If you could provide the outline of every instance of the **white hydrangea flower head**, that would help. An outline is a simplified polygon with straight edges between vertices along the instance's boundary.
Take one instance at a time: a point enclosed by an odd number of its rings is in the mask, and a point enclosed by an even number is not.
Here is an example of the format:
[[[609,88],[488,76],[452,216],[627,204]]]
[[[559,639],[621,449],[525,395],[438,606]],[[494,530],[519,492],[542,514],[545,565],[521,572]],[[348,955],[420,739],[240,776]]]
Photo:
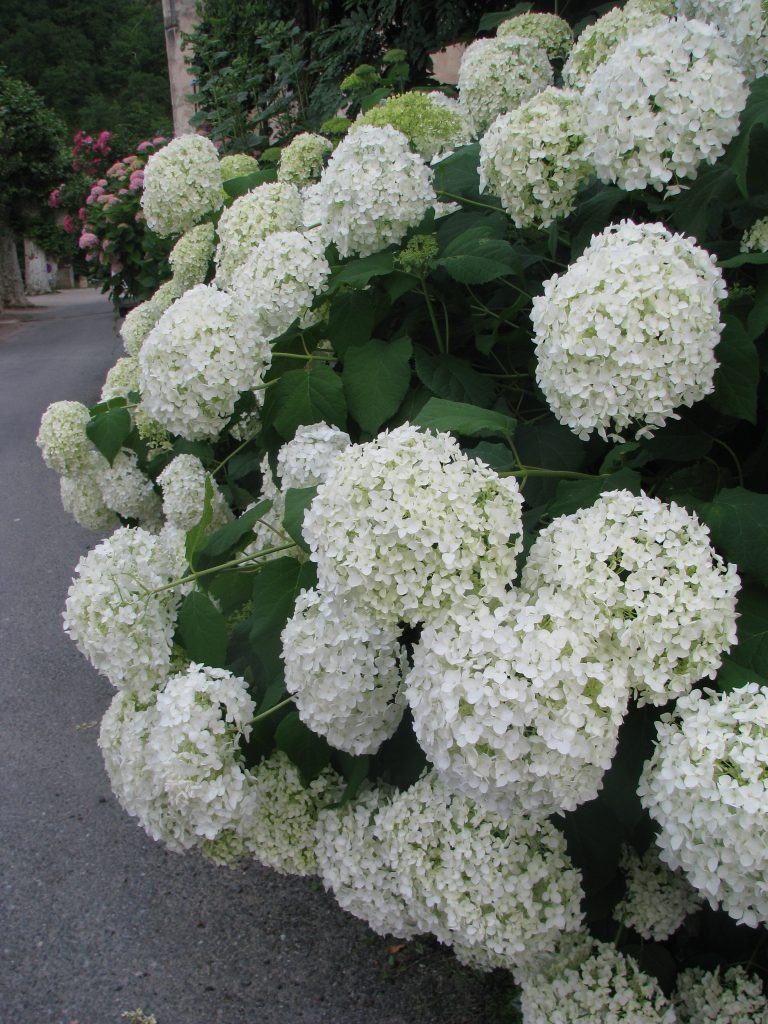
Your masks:
[[[120,357],[115,364],[108,372],[100,394],[100,400],[103,402],[116,397],[125,397],[131,392],[138,392],[139,382],[138,360],[134,357]]]
[[[259,164],[256,158],[247,154],[239,153],[237,154],[228,154],[221,158],[219,164],[221,176],[223,182],[254,173],[259,170]]]
[[[701,21],[664,19],[621,44],[584,86],[584,120],[585,151],[600,181],[616,183],[627,192],[652,186],[671,195],[680,191],[679,179],[695,178],[700,162],[714,163],[737,133],[748,90],[733,47],[713,27]]]
[[[726,565],[711,546],[708,528],[683,507],[626,491],[604,492],[591,507],[557,519],[538,535],[523,569],[521,587],[534,596],[543,586],[570,595],[574,605],[594,610],[609,621],[618,657],[625,659],[637,703],[661,705],[688,692],[699,679],[716,676],[724,655],[736,641],[736,603],[740,582],[734,565]]]
[[[149,299],[130,310],[127,314],[120,328],[119,332],[123,342],[125,350],[129,357],[136,357],[143,343],[161,316],[163,311],[158,304]]]
[[[561,90],[551,86],[514,110],[496,118],[480,141],[480,191],[489,191],[500,198],[503,206],[518,228],[536,226],[544,228],[572,211],[579,187],[592,172],[584,157],[584,139],[581,127],[583,104],[581,94],[573,90]]]
[[[215,233],[213,225],[209,223],[203,223],[190,229],[177,241],[169,255],[169,261],[174,277],[182,293],[198,284],[204,283],[208,273],[209,266],[215,250]]]
[[[449,434],[430,435],[406,424],[365,444],[351,446],[337,456],[304,518],[303,531],[318,567],[319,587],[326,594],[342,591],[382,621],[424,619],[430,614],[473,593],[489,598],[503,595],[516,572],[516,557],[522,545],[522,498],[515,478],[501,478],[485,464],[469,459]]]
[[[302,223],[302,204],[299,192],[295,185],[288,182],[262,184],[234,201],[231,207],[223,211],[218,225],[219,243],[215,254],[217,286],[226,289],[230,287],[235,270],[245,262],[255,246],[274,233],[300,230]]]
[[[407,230],[420,222],[436,198],[432,182],[433,173],[419,156],[411,152],[407,138],[389,125],[379,127],[364,125],[346,137],[334,152],[317,186],[309,186],[309,204],[305,193],[304,222],[319,223],[321,237],[327,242],[334,241],[341,256],[357,255],[363,257],[381,250],[403,238]]]
[[[318,236],[294,231],[277,231],[258,243],[243,262],[233,271],[228,289],[237,298],[244,310],[244,315],[254,330],[270,338],[280,335],[297,319],[306,315],[315,298],[324,288],[330,275],[330,267],[325,256],[324,245]]]
[[[313,133],[299,133],[281,152],[277,172],[278,181],[291,183],[300,188],[319,180],[323,170],[326,157],[333,151],[333,145],[326,137]]]
[[[392,863],[387,844],[381,842],[375,827],[380,810],[392,797],[394,791],[390,787],[378,785],[363,791],[353,800],[338,808],[328,808],[320,813],[315,830],[317,863],[325,888],[332,891],[339,905],[354,916],[365,921],[371,929],[381,935],[393,935],[399,938],[411,938],[422,930],[418,921],[412,916],[408,905],[400,893],[397,866]]]
[[[696,912],[702,906],[703,900],[681,873],[672,871],[660,860],[657,846],[651,845],[642,857],[631,847],[625,846],[622,853],[620,864],[625,876],[626,892],[613,911],[614,919],[639,933],[644,939],[656,942],[662,941],[676,932],[688,915]]]
[[[255,706],[245,681],[226,670],[193,663],[183,672],[170,677],[157,695],[154,718],[147,741],[147,759],[151,772],[159,783],[173,816],[187,833],[190,845],[197,845],[201,839],[215,840],[224,832],[246,833],[257,811],[250,772],[241,765],[240,742],[249,738]]]
[[[741,67],[750,81],[764,75],[768,69],[768,10],[762,0],[677,0],[678,13],[688,18],[698,19],[712,24],[736,49]]]
[[[514,597],[492,609],[481,604],[471,610],[455,607],[438,622],[427,625],[415,650],[413,668],[406,680],[406,693],[418,742],[449,788],[470,797],[489,810],[506,817],[524,816],[536,822],[595,798],[616,750],[619,729],[629,702],[628,669],[606,641],[600,615],[568,595],[542,591],[536,600]]]
[[[65,511],[72,515],[76,522],[85,528],[101,532],[114,531],[120,524],[117,515],[105,505],[95,474],[85,472],[73,477],[65,476],[60,477],[60,490],[62,505]]]
[[[231,520],[232,514],[219,488],[204,468],[199,458],[190,454],[179,454],[172,459],[159,475],[157,481],[162,491],[163,514],[166,522],[185,531],[190,530],[200,522],[205,507],[206,487],[206,479],[210,480],[213,490],[211,532]]]
[[[582,90],[591,79],[595,71],[611,57],[619,45],[636,34],[659,23],[665,15],[670,15],[675,12],[670,9],[659,10],[652,3],[637,3],[630,0],[623,6],[613,7],[581,32],[574,44],[563,68],[563,81],[566,87]]]
[[[211,141],[199,135],[187,134],[176,138],[150,157],[145,167],[141,202],[148,227],[161,235],[180,234],[188,230],[207,215],[219,209],[222,204],[222,180],[217,150]]]
[[[313,589],[298,596],[293,616],[288,621],[282,633],[286,688],[293,697],[301,720],[336,748],[352,754],[373,754],[397,729],[406,708],[402,685],[407,666],[406,652],[399,642],[400,628],[395,620],[387,628],[374,622],[353,603],[338,597],[325,597]]]
[[[738,922],[753,928],[768,921],[768,893],[765,883],[768,866],[768,692],[753,682],[725,694],[697,690],[679,699],[674,713],[666,713],[657,724],[657,741],[654,753],[645,766],[637,789],[642,803],[661,828],[657,838],[661,859],[673,869],[681,869],[713,908],[719,905]]]
[[[521,1003],[525,1024],[629,1024],[677,1024],[674,1011],[655,979],[643,972],[633,958],[619,952],[612,944],[592,941],[589,937],[577,936],[574,942],[563,941],[558,955],[534,970],[520,974],[516,979],[522,983]]]
[[[469,45],[462,56],[458,79],[459,97],[475,136],[481,136],[499,115],[514,109],[553,83],[553,71],[545,50],[527,38],[516,36],[506,36],[498,39],[478,39]]]
[[[584,440],[595,430],[604,438],[621,439],[624,433],[634,431],[634,437],[649,437],[668,420],[679,418],[675,411],[680,405],[690,407],[711,392],[717,363],[714,352],[723,329],[718,304],[727,293],[716,259],[686,236],[670,233],[663,224],[638,224],[625,220],[594,236],[585,250],[562,275],[556,274],[544,284],[544,293],[533,300],[531,316],[537,352],[536,379],[557,419]]]
[[[751,252],[768,252],[768,216],[755,222],[743,235],[740,248],[742,253]]]
[[[346,450],[351,444],[351,436],[338,428],[321,422],[309,425],[299,426],[293,439],[285,443],[280,449],[277,456],[277,470],[283,492],[291,488],[305,488],[318,485],[326,478],[337,455]]]
[[[240,304],[234,297],[212,286],[198,285],[188,291],[164,313],[142,347],[139,356],[142,405],[147,414],[171,432],[193,440],[215,438],[231,416],[240,393],[258,387],[271,361],[271,350],[268,343],[245,325]]]
[[[421,931],[431,931],[443,944],[456,944],[490,966],[518,967],[552,951],[561,933],[578,929],[581,924],[582,877],[567,855],[564,837],[547,821],[536,827],[523,817],[506,817],[485,810],[467,797],[451,793],[434,772],[427,773],[407,791],[396,795],[379,813],[374,828],[381,843],[389,849],[390,862],[399,876],[400,893]]]
[[[58,401],[48,406],[41,419],[36,441],[46,465],[62,476],[76,477],[90,467],[92,457],[96,450],[86,433],[86,427],[90,420],[90,412],[86,406],[77,401]]]
[[[497,37],[502,39],[509,36],[532,39],[536,45],[545,50],[549,60],[564,60],[573,46],[573,32],[567,21],[555,14],[530,12],[512,17],[502,22],[497,29]]]
[[[319,870],[315,853],[315,828],[322,809],[338,801],[345,787],[342,778],[329,766],[317,778],[305,786],[298,769],[284,752],[278,750],[252,770],[252,787],[257,807],[244,838],[247,851],[261,863],[280,873],[304,876],[317,875]]]
[[[470,133],[459,104],[448,105],[434,100],[435,94],[412,91],[407,93],[390,96],[364,114],[359,115],[349,131],[354,132],[364,125],[383,126],[390,125],[407,137],[412,148],[426,162],[433,161],[437,157],[445,155],[456,147],[470,141]]]
[[[768,1024],[768,1008],[762,983],[758,976],[750,976],[741,965],[729,968],[723,974],[720,969],[713,971],[706,971],[700,968],[692,968],[682,971],[678,976],[673,1002],[679,1024]]]
[[[68,593],[64,615],[64,628],[90,663],[116,687],[136,690],[140,694],[146,694],[170,673],[172,645],[176,622],[176,614],[183,588],[171,588],[158,593],[152,592],[176,579],[174,559],[159,538],[143,529],[122,527],[81,558]]]
[[[138,468],[136,452],[124,448],[115,457],[111,465],[105,458],[94,459],[96,477],[105,505],[123,518],[138,520],[144,525],[151,527],[159,522],[161,510],[161,500],[154,488],[153,482]]]

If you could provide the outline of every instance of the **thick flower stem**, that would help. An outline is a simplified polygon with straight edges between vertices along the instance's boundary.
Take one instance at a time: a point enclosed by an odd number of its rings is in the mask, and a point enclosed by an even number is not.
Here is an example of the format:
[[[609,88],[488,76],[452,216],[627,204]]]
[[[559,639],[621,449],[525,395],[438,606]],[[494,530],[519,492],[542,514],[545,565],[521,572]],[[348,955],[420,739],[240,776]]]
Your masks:
[[[195,580],[201,577],[263,558],[262,557],[296,547],[295,542],[289,543],[265,549],[255,554],[245,556],[205,569],[194,572],[148,592],[151,595],[157,594]]]
[[[289,697],[256,716],[251,721],[252,724],[261,720],[267,717],[286,706],[294,701],[294,697]]]

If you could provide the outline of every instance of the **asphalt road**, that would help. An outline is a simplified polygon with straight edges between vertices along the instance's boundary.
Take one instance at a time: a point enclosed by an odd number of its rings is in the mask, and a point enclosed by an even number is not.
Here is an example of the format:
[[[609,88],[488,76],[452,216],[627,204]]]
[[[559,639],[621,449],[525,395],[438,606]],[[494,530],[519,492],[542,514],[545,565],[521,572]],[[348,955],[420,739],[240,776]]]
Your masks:
[[[96,744],[98,722],[112,697],[112,687],[92,670],[61,630],[61,614],[76,560],[99,539],[76,525],[61,509],[56,475],[45,467],[34,442],[41,414],[50,402],[65,399],[95,402],[106,372],[122,352],[109,303],[95,292],[69,292],[39,300],[35,310],[0,328],[0,652],[0,879],[0,1021],[10,1024],[119,1024],[123,1012],[139,1008],[166,1024],[489,1024],[488,987],[433,947],[408,946],[389,965],[388,943],[344,913],[316,882],[280,876],[253,863],[235,871],[210,866],[193,854],[182,856],[165,851],[124,814],[112,795]]]

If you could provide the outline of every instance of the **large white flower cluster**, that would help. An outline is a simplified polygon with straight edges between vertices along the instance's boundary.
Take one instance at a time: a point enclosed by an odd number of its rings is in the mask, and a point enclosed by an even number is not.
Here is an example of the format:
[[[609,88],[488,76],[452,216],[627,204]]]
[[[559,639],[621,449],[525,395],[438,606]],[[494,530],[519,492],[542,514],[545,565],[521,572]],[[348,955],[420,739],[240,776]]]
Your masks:
[[[141,203],[148,226],[161,235],[184,233],[204,217],[220,208],[223,198],[222,181],[217,150],[211,141],[201,136],[188,134],[176,138],[150,157],[145,168]]]
[[[636,437],[649,436],[675,414],[677,406],[691,406],[712,391],[716,362],[714,352],[722,330],[718,304],[727,294],[721,273],[713,257],[687,237],[669,232],[662,224],[637,224],[624,220],[593,237],[583,254],[561,275],[555,275],[544,284],[544,293],[534,299],[531,313],[538,359],[536,379],[556,417],[585,440],[594,429],[603,437],[619,439],[624,432],[634,428]]]
[[[768,216],[755,222],[743,235],[740,248],[742,252],[757,252],[759,253],[768,252]]]
[[[247,154],[241,153],[227,154],[220,159],[220,170],[223,182],[254,173],[259,170],[259,164],[256,158]]]
[[[125,350],[129,357],[136,357],[142,345],[164,311],[151,298],[130,310],[127,314],[120,328],[120,335],[123,341]]]
[[[426,626],[414,654],[414,666],[406,681],[406,693],[419,743],[448,786],[503,816],[523,815],[537,821],[595,798],[605,771],[610,765],[629,698],[628,669],[601,634],[600,615],[579,616],[582,610],[570,595],[543,591],[536,600],[510,599],[492,610],[481,604],[473,610],[454,608],[436,624]]]
[[[113,530],[119,526],[119,520],[115,512],[106,506],[96,478],[90,474],[80,474],[75,477],[61,476],[60,481],[60,495],[64,510],[72,516],[78,524],[85,528],[101,532]]]
[[[529,553],[522,575],[522,588],[534,595],[544,586],[570,595],[573,604],[607,623],[613,635],[617,656],[626,660],[632,686],[639,703],[661,705],[688,692],[693,684],[705,676],[714,678],[724,654],[736,640],[736,599],[740,584],[734,565],[726,565],[711,546],[708,529],[682,507],[648,497],[621,491],[603,493],[593,506],[559,518],[539,534]]]
[[[255,246],[245,260],[233,271],[228,289],[242,305],[249,328],[267,337],[273,338],[283,333],[295,319],[304,316],[308,311],[316,295],[323,290],[330,274],[330,268],[325,256],[323,243],[317,236],[296,231],[278,231],[269,235]]]
[[[768,69],[768,10],[762,0],[677,0],[677,9],[681,15],[711,23],[736,48],[742,68],[750,80],[761,77]]]
[[[329,766],[307,786],[302,780],[298,769],[284,752],[278,750],[252,770],[251,791],[256,802],[256,812],[249,823],[245,841],[246,850],[261,863],[281,873],[304,876],[317,874],[319,870],[315,850],[315,829],[318,817],[323,808],[338,801],[344,789],[343,779]]]
[[[271,361],[271,351],[267,342],[245,326],[239,301],[212,286],[199,285],[188,291],[165,312],[142,346],[139,356],[142,404],[147,413],[170,431],[191,439],[215,438],[232,414],[240,393],[258,386]]]
[[[251,830],[258,806],[250,772],[242,766],[239,745],[249,735],[254,706],[245,681],[224,670],[193,664],[187,670],[168,679],[164,687],[143,697],[129,691],[117,694],[102,722],[99,741],[112,787],[125,810],[137,819],[150,836],[178,852],[199,846],[207,857],[222,864],[239,860],[245,852],[244,836]]]
[[[487,811],[470,799],[450,792],[434,771],[383,806],[376,819],[375,832],[389,851],[390,863],[396,867],[400,893],[421,931],[429,931],[446,945],[458,944],[480,965],[513,967],[523,965],[551,951],[562,932],[578,930],[581,923],[581,876],[568,857],[563,836],[548,821],[537,827],[522,817],[507,817]]]
[[[204,223],[191,228],[176,242],[169,256],[169,262],[174,278],[182,292],[205,282],[215,247],[215,232],[212,224]]]
[[[701,898],[682,874],[672,871],[660,860],[657,846],[651,845],[642,857],[631,847],[624,847],[620,864],[625,876],[626,893],[616,906],[613,915],[614,919],[638,932],[644,939],[658,942],[664,940],[677,931],[687,916],[701,908]]]
[[[515,479],[502,479],[486,465],[468,458],[449,434],[430,435],[406,424],[367,443],[349,447],[337,456],[304,519],[304,534],[318,568],[319,587],[324,594],[343,593],[386,624],[396,618],[419,620],[474,593],[487,598],[503,593],[516,571],[516,557],[522,545],[522,499]]]
[[[566,86],[579,89],[584,88],[590,80],[595,71],[611,57],[619,45],[634,35],[658,23],[665,14],[673,14],[673,0],[668,4],[669,10],[658,10],[651,4],[629,0],[624,6],[612,8],[581,32],[573,46],[563,68],[563,81]]]
[[[581,95],[575,91],[548,88],[517,108],[496,118],[480,142],[480,188],[496,194],[518,228],[537,226],[543,228],[572,211],[579,186],[592,171],[584,158],[584,140],[581,125],[583,111]]]
[[[657,839],[662,859],[672,868],[681,868],[693,886],[715,907],[719,904],[736,921],[752,928],[768,922],[768,894],[765,883],[768,866],[768,691],[753,683],[724,694],[695,691],[679,700],[674,713],[665,714],[657,725],[657,744],[653,755],[643,769],[638,790],[642,804],[661,827]]]
[[[299,230],[302,223],[302,204],[300,195],[295,185],[287,182],[263,184],[235,200],[231,207],[224,210],[218,224],[219,244],[215,254],[217,287],[230,288],[234,271],[245,262],[255,246],[273,233]]]
[[[210,480],[212,487],[212,516],[210,531],[232,520],[232,514],[223,495],[198,458],[190,454],[179,454],[174,457],[157,477],[162,491],[162,511],[166,523],[185,531],[190,530],[200,522],[204,511],[206,491],[206,479]]]
[[[337,456],[351,445],[351,440],[348,434],[336,427],[321,422],[315,424],[300,426],[292,440],[285,443],[277,453],[277,470],[283,492],[291,488],[304,488],[318,485],[326,478]]]
[[[153,483],[138,467],[136,453],[124,448],[115,457],[111,464],[99,455],[94,458],[96,481],[105,505],[123,518],[137,520],[149,528],[159,527],[161,515],[161,500],[154,488]]]
[[[726,970],[706,971],[700,968],[692,968],[682,971],[678,977],[673,1002],[679,1024],[768,1024],[768,1008],[762,983],[758,977],[749,975],[743,967],[739,965]]]
[[[634,959],[621,953],[612,944],[593,941],[590,937],[580,935],[572,939],[565,939],[558,954],[538,969],[520,974],[522,989],[521,1000],[524,1024],[648,1024],[677,1024],[673,1008],[662,992],[656,980],[642,971]]]
[[[409,938],[419,933],[420,927],[400,893],[397,866],[392,863],[387,845],[382,842],[375,829],[377,818],[382,806],[392,799],[393,790],[384,783],[363,791],[353,800],[340,807],[324,810],[319,816],[315,832],[317,863],[326,889],[332,890],[336,900],[343,909],[365,922],[378,934]]]
[[[399,642],[400,628],[395,620],[388,627],[377,624],[354,604],[339,597],[325,597],[311,589],[299,595],[293,615],[282,634],[286,689],[295,697],[296,706],[303,722],[337,748],[352,754],[372,754],[395,732],[405,709],[402,680],[407,668],[406,654]]]
[[[61,476],[74,476],[89,469],[91,458],[96,450],[86,433],[86,427],[90,420],[90,414],[88,408],[78,401],[59,401],[48,406],[41,419],[36,441],[46,465]]]
[[[497,116],[515,108],[553,83],[553,71],[545,50],[528,38],[516,36],[505,36],[504,38],[475,40],[465,51],[462,57],[458,79],[459,97],[475,136],[482,135]]]
[[[324,812],[318,823],[318,855],[323,879],[345,909],[367,921],[376,931],[404,936],[430,931],[444,944],[460,946],[464,956],[483,968],[519,966],[552,951],[560,934],[580,927],[581,876],[567,857],[563,837],[547,822],[537,829],[521,818],[508,819],[483,810],[470,799],[450,793],[433,771],[403,793],[391,792],[384,787],[365,793],[350,806]]]
[[[573,45],[573,32],[567,21],[557,15],[546,13],[524,13],[505,20],[497,27],[497,37],[502,39],[512,36],[519,38],[528,38],[545,51],[550,60],[560,60],[565,59]]]
[[[109,371],[101,390],[100,397],[101,402],[117,397],[125,397],[131,392],[137,392],[139,388],[139,371],[137,357],[120,357]]]
[[[170,674],[172,645],[181,588],[171,588],[154,593],[158,588],[165,587],[176,578],[176,558],[160,538],[140,528],[124,528],[119,529],[80,559],[68,593],[64,615],[64,628],[91,664],[115,686],[130,689],[145,694]]]
[[[428,94],[414,91],[392,96],[358,117],[350,131],[356,131],[362,125],[391,126],[405,135],[411,146],[425,161],[429,162],[460,145],[469,141],[469,132],[459,104],[446,104],[435,99],[438,94]]]
[[[312,133],[299,133],[281,152],[277,172],[278,181],[290,183],[301,188],[319,179],[322,173],[326,157],[333,151],[333,144],[323,136]]]
[[[696,176],[700,162],[715,163],[738,130],[740,114],[746,103],[748,91],[733,48],[712,26],[700,21],[664,19],[621,44],[604,64],[598,68],[584,88],[584,130],[586,155],[602,182],[615,182],[628,191],[651,186],[679,191],[678,179]]]
[[[341,256],[372,254],[401,239],[409,228],[418,224],[436,198],[432,183],[432,172],[418,155],[411,152],[406,137],[389,125],[378,127],[365,125],[348,135],[336,149],[317,186],[312,187],[312,218],[317,218],[323,240],[335,243]]]

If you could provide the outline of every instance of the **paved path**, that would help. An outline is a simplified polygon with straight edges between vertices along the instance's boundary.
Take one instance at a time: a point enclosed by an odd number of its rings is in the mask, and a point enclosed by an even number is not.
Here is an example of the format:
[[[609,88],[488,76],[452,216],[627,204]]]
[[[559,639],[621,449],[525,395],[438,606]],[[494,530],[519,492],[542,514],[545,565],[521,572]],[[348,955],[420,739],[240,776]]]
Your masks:
[[[97,292],[72,292],[36,300],[36,309],[0,329],[0,644],[0,879],[0,1020],[9,1024],[121,1024],[121,1012],[140,1008],[171,1024],[492,1024],[482,999],[485,988],[448,958],[428,948],[424,960],[405,950],[405,969],[391,976],[385,942],[346,914],[313,882],[279,876],[254,864],[236,871],[211,867],[195,855],[178,856],[153,843],[120,809],[110,791],[96,743],[97,723],[111,699],[112,687],[89,667],[61,630],[61,612],[74,565],[97,537],[77,526],[60,507],[57,477],[45,467],[34,443],[41,414],[51,401],[67,399],[95,402],[106,372],[121,353],[110,305]]]

